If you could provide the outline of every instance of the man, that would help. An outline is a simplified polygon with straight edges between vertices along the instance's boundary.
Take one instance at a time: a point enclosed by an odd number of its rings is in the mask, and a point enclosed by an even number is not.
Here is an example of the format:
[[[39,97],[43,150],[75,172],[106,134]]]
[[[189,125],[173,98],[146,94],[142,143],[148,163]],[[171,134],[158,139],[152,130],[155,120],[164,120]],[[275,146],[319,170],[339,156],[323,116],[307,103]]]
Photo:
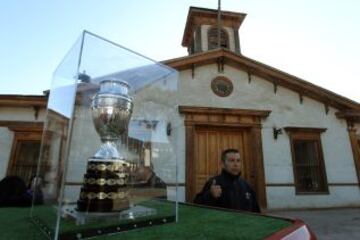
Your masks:
[[[162,188],[166,188],[166,183],[163,182],[155,173],[150,166],[144,166],[140,165],[135,171],[134,175],[134,179],[139,187],[143,187]]]
[[[246,181],[240,177],[241,165],[241,161],[239,151],[235,149],[228,149],[223,152],[221,157],[222,165],[222,171],[220,175],[213,177],[208,180],[200,193],[195,198],[194,202],[198,204],[202,204],[210,206],[256,212],[260,212],[254,191],[252,189]]]
[[[167,194],[166,183],[164,182],[158,177],[150,166],[145,166],[141,165],[137,167],[137,168],[134,172],[132,177],[133,186],[133,190],[134,194],[139,196],[143,195],[147,197],[162,199],[166,199],[167,198]]]

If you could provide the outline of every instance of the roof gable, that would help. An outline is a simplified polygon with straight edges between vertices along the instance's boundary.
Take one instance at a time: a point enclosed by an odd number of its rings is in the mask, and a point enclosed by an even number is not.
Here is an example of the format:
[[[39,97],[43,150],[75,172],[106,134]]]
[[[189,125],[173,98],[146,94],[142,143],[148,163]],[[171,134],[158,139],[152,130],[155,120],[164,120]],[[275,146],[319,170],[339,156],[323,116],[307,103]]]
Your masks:
[[[181,71],[187,69],[194,69],[199,66],[217,63],[220,70],[226,64],[247,72],[250,80],[251,80],[251,75],[255,75],[273,83],[275,88],[277,86],[281,86],[296,92],[298,93],[300,97],[305,96],[324,103],[327,106],[331,106],[341,110],[353,110],[360,111],[360,104],[356,102],[330,91],[299,78],[277,69],[244,56],[236,54],[226,49],[218,49],[210,51],[174,59],[163,61],[162,63]]]

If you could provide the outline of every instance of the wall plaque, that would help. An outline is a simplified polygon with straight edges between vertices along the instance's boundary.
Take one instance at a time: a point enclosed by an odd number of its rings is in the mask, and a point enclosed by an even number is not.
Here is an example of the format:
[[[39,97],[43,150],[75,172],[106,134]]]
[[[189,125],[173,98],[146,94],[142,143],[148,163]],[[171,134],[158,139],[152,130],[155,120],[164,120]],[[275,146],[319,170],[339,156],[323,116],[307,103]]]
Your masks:
[[[218,76],[212,80],[211,85],[212,90],[216,95],[221,97],[225,97],[229,96],[232,92],[233,90],[233,85],[231,81],[227,78],[223,76]]]

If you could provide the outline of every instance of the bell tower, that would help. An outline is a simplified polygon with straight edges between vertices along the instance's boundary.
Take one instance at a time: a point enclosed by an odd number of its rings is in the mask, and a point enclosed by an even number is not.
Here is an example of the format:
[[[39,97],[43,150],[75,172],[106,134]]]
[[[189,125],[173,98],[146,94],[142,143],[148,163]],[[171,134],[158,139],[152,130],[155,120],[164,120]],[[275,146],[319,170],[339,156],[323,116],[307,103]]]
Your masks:
[[[200,8],[196,7],[190,7],[187,19],[182,42],[182,46],[187,47],[189,55],[196,53],[207,51],[218,48],[218,11],[213,9]],[[239,29],[246,15],[243,13],[225,11],[221,11],[221,21],[220,46],[238,54],[241,54],[239,35]]]

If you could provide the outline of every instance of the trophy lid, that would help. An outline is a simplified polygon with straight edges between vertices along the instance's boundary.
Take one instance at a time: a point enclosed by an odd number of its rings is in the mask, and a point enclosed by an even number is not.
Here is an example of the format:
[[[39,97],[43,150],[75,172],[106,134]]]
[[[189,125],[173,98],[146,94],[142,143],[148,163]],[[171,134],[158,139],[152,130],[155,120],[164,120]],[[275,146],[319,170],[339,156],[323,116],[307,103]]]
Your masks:
[[[130,87],[130,86],[126,81],[114,78],[108,78],[110,79],[102,80],[100,83],[100,87],[99,94],[113,94],[128,95]]]

